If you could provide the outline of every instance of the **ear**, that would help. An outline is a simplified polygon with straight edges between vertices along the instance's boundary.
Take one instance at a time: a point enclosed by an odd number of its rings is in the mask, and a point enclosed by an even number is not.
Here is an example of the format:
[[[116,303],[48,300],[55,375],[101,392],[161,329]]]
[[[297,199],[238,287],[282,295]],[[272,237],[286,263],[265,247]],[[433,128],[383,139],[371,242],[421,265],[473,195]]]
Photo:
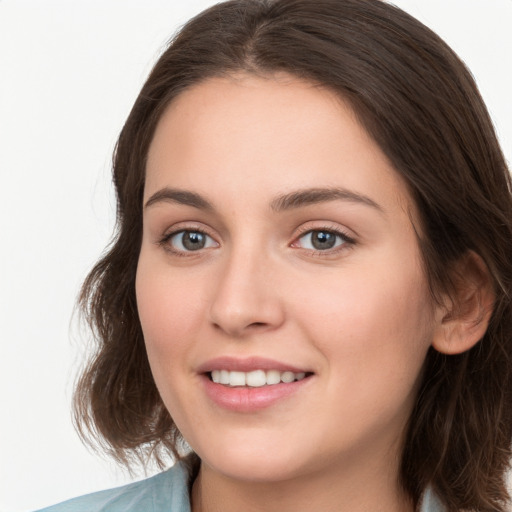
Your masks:
[[[481,257],[472,251],[468,251],[457,263],[453,272],[454,280],[454,291],[446,297],[445,303],[436,309],[436,327],[432,346],[439,352],[446,354],[457,354],[467,351],[479,342],[483,337],[488,327],[493,308],[495,297],[492,279],[487,266]]]

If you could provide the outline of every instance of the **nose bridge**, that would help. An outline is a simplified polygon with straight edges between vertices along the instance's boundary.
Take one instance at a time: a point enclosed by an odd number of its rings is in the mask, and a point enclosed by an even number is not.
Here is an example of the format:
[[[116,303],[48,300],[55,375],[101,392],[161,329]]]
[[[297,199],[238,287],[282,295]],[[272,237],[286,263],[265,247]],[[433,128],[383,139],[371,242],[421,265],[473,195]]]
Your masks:
[[[275,263],[266,251],[258,244],[253,241],[235,246],[226,253],[223,265],[219,267],[219,274],[217,278],[217,284],[211,304],[211,321],[220,329],[231,335],[238,336],[255,329],[269,329],[277,327],[284,320],[284,313],[278,293],[272,278],[274,271],[273,267]]]

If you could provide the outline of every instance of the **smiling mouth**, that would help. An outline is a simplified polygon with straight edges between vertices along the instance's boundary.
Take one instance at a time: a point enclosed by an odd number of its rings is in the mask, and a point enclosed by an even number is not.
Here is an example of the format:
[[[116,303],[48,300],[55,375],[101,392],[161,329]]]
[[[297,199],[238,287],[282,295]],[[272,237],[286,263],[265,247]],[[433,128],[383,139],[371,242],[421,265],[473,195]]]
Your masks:
[[[224,370],[213,370],[207,374],[213,383],[224,385],[230,387],[259,387],[276,385],[282,383],[290,383],[302,380],[313,374],[306,372],[299,372],[272,370],[258,370],[248,372]]]

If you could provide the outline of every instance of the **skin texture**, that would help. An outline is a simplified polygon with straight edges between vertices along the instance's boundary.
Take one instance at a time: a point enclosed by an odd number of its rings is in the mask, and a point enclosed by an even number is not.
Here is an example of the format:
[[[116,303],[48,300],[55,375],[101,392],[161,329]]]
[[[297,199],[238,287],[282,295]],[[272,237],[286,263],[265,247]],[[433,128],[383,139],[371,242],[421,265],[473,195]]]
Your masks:
[[[397,485],[398,463],[404,427],[411,410],[426,351],[440,334],[443,314],[430,300],[413,224],[417,213],[404,183],[358,122],[349,107],[330,92],[284,75],[268,78],[241,75],[233,78],[211,79],[184,92],[169,106],[158,126],[148,156],[145,198],[144,231],[136,281],[137,302],[152,371],[162,398],[182,434],[203,462],[193,490],[193,510],[313,510],[390,511],[413,510]],[[313,373],[295,392],[263,409],[239,412],[220,407],[208,397],[199,367],[215,357],[266,357]],[[365,197],[375,204],[344,197],[277,209],[276,198],[299,190],[335,187]],[[153,196],[166,187],[200,194],[210,205],[209,209]],[[314,250],[308,231],[340,232],[352,241],[337,237],[334,249]],[[205,248],[187,252],[180,243],[181,235],[167,236],[185,230],[207,234]]]

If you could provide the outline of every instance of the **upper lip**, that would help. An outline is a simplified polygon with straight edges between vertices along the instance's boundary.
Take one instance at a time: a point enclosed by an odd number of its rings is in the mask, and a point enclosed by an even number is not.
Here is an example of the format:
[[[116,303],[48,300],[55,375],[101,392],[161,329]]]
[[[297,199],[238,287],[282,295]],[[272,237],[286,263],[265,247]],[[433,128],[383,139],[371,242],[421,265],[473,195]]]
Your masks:
[[[309,370],[268,358],[258,357],[239,358],[226,356],[211,359],[200,365],[197,369],[198,373],[208,373],[214,370],[225,370],[247,372],[258,370],[277,370],[282,372],[289,371],[294,373],[307,372]]]

